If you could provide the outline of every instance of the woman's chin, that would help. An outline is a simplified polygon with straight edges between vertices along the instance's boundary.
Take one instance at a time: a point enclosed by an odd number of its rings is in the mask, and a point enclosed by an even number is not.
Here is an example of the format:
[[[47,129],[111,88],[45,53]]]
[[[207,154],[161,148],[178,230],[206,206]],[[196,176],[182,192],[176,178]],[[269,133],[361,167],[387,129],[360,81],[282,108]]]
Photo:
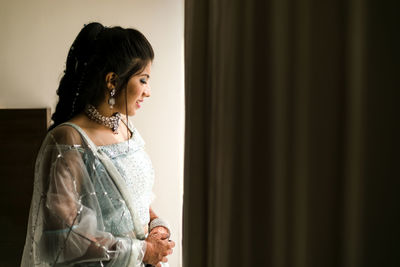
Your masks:
[[[130,117],[130,116],[134,116],[136,114],[137,110],[137,108],[135,107],[128,107],[128,110],[124,109],[117,110],[123,115],[126,116],[126,115]]]
[[[136,109],[132,109],[128,111],[128,116],[130,117],[135,115],[136,113]]]

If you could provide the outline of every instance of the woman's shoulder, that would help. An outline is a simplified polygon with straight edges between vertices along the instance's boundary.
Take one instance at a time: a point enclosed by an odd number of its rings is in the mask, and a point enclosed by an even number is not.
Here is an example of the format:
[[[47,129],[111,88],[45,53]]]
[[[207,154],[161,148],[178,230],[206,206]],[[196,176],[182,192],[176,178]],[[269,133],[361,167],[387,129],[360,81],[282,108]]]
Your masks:
[[[80,157],[73,157],[77,159],[81,157],[87,150],[84,141],[77,130],[67,125],[61,124],[49,130],[41,145],[37,158],[36,164],[40,164],[42,162],[53,162],[57,158],[68,155],[69,158],[74,155]]]
[[[72,146],[81,145],[84,143],[81,135],[76,127],[75,126],[74,128],[72,123],[65,123],[55,127],[47,133],[47,135],[45,139],[49,144],[53,143],[59,145],[65,145]]]
[[[58,125],[51,130],[48,134],[59,144],[68,145],[81,145],[85,143],[84,136],[85,134],[84,127],[87,123],[87,117],[82,114],[79,114],[67,121]]]

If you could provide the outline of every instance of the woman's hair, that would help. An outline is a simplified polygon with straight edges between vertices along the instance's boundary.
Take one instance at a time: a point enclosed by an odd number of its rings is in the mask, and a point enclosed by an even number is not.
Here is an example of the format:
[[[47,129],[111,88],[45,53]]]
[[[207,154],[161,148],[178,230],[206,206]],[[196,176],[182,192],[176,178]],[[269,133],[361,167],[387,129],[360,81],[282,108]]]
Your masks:
[[[59,99],[56,109],[52,116],[53,123],[49,130],[66,121],[83,111],[86,105],[89,104],[96,106],[104,100],[104,93],[107,88],[105,78],[107,73],[113,72],[117,75],[116,80],[116,92],[117,96],[126,86],[131,76],[143,70],[154,58],[154,53],[151,45],[142,33],[134,29],[117,27],[108,28],[99,23],[94,22],[87,25],[81,30],[72,45],[67,56],[65,73],[61,79],[57,92]]]

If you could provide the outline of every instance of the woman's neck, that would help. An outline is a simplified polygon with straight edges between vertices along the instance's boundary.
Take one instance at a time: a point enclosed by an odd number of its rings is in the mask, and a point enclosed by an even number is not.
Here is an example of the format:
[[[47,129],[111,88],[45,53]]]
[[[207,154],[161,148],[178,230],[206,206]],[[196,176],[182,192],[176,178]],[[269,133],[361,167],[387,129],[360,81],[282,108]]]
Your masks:
[[[97,106],[96,107],[97,111],[102,115],[106,117],[109,117],[113,115],[114,113],[119,112],[121,115],[122,119],[126,121],[126,116],[125,111],[123,111],[117,107],[113,106],[115,107],[112,109],[110,107],[108,104],[108,103],[103,102],[103,103]]]

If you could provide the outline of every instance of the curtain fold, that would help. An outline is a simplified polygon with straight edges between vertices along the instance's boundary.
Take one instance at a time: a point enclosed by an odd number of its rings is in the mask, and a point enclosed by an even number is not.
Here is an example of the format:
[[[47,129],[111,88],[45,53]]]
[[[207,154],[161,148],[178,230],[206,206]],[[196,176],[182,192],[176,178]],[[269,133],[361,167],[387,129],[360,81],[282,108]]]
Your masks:
[[[399,200],[396,193],[399,188],[398,151],[398,112],[395,108],[398,95],[396,75],[399,71],[395,21],[396,2],[382,3],[358,0],[345,1],[289,0],[246,1],[210,0],[199,1],[185,0],[185,65],[186,107],[183,261],[186,267],[207,266],[286,266],[290,267],[331,266],[398,266],[400,262],[394,255],[399,248]]]

